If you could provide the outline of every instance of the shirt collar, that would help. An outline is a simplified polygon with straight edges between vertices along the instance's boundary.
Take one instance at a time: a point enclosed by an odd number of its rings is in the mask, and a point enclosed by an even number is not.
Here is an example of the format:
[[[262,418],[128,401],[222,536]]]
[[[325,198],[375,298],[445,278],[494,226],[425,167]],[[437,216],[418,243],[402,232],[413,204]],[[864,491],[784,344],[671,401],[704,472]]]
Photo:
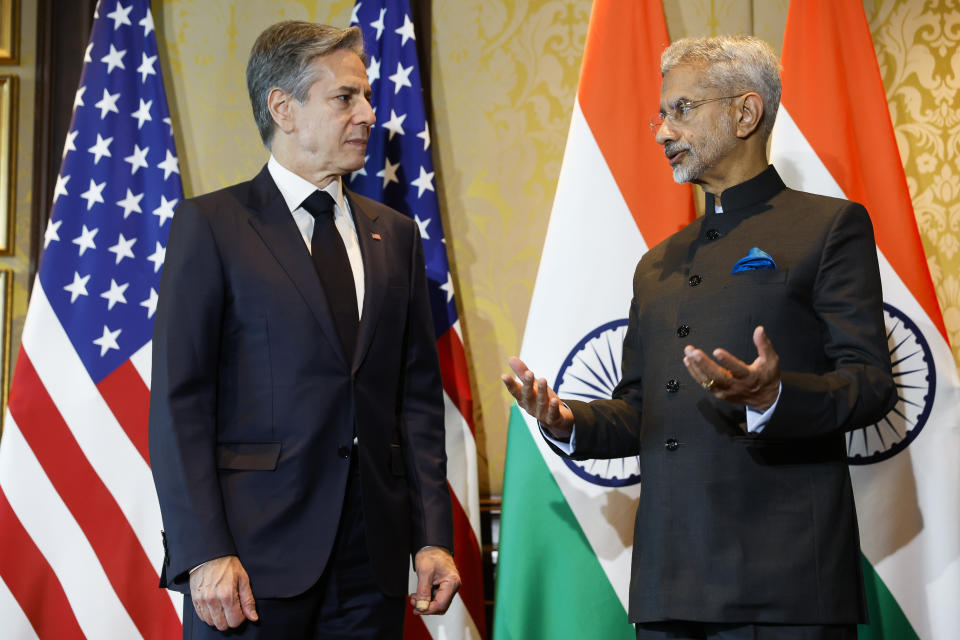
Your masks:
[[[769,165],[766,169],[756,176],[742,183],[728,188],[721,193],[722,211],[731,212],[751,206],[768,200],[786,187],[773,165]],[[711,193],[705,193],[705,211],[715,211],[715,195]]]
[[[268,171],[276,184],[288,208],[292,212],[299,208],[305,199],[317,189],[313,184],[288,169],[279,163],[271,153],[267,165]],[[323,190],[333,197],[335,203],[341,211],[345,211],[343,203],[343,192],[341,178],[338,176],[326,186]]]

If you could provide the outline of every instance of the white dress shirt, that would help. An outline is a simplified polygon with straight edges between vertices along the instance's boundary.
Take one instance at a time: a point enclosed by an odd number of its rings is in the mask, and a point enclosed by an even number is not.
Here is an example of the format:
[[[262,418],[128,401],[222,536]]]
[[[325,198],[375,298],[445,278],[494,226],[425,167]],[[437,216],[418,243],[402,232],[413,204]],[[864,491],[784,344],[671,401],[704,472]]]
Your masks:
[[[341,178],[339,176],[323,189],[334,199],[334,221],[337,229],[343,240],[353,275],[358,305],[358,318],[362,317],[363,302],[365,290],[364,277],[364,269],[355,222],[351,214],[348,201],[344,198]],[[301,206],[302,202],[317,189],[313,184],[284,167],[271,155],[267,165],[268,170],[281,193],[301,234],[308,251],[310,251],[314,224],[314,217]]]

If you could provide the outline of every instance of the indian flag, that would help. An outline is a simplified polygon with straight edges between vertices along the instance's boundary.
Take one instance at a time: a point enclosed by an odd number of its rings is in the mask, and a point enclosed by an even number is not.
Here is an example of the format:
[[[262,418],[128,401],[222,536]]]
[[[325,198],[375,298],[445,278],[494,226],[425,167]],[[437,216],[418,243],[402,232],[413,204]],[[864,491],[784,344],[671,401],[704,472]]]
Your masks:
[[[670,169],[647,124],[659,107],[659,58],[669,39],[660,2],[596,1],[593,6],[570,129],[520,355],[537,375],[546,377],[563,397],[585,398],[608,397],[620,376],[620,358],[631,296],[632,273],[639,259],[647,249],[695,218],[691,188],[673,183]],[[497,640],[526,639],[635,638],[626,614],[634,516],[640,493],[640,472],[636,458],[575,463],[556,456],[542,441],[536,423],[514,406],[509,428],[499,551],[494,633]]]
[[[848,434],[848,451],[857,504],[871,624],[860,628],[860,638],[911,639],[951,639],[960,636],[960,383],[934,289],[928,273],[868,26],[860,2],[810,0],[790,3],[782,56],[783,98],[772,140],[772,159],[787,184],[792,188],[855,200],[866,205],[874,224],[883,285],[888,341],[901,401],[882,423]]]

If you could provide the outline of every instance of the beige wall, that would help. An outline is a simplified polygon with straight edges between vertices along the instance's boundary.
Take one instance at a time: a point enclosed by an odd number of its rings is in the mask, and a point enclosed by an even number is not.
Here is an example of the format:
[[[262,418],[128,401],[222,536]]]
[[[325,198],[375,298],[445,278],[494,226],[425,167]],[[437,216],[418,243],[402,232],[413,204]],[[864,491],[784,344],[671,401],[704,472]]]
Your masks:
[[[509,402],[498,378],[507,356],[518,353],[568,128],[591,3],[587,0],[433,0],[431,45],[435,143],[440,198],[462,314],[462,325],[473,373],[482,492],[497,494],[501,489]],[[865,0],[920,229],[956,356],[960,356],[960,172],[954,166],[960,144],[960,108],[955,69],[960,68],[959,9],[910,0]],[[185,191],[191,196],[252,176],[266,159],[249,112],[243,77],[246,55],[259,30],[278,19],[300,18],[346,25],[353,0],[265,2],[237,0],[153,0]],[[665,0],[664,5],[671,38],[735,32],[754,33],[781,47],[788,0]],[[830,96],[824,96],[824,117],[829,117]],[[656,108],[648,104],[638,118]]]

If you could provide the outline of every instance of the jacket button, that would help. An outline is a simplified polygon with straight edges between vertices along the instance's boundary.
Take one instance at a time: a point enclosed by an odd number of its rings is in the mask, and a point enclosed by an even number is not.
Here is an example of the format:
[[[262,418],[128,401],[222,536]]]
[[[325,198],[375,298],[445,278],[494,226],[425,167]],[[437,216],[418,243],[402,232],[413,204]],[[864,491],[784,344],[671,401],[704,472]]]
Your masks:
[[[683,338],[687,337],[690,332],[690,328],[687,324],[683,324],[678,327],[676,332],[678,337]]]
[[[667,381],[665,386],[667,391],[670,393],[675,393],[679,390],[680,386],[679,382],[676,378],[672,378]]]
[[[341,458],[345,459],[349,459],[351,450],[351,448],[345,445],[341,445],[338,449],[337,453]]]
[[[665,441],[665,449],[669,451],[675,451],[679,447],[679,443],[675,438],[671,438]]]
[[[694,287],[699,285],[702,281],[701,275],[695,275],[690,276],[688,282],[689,286]]]
[[[722,234],[718,230],[714,229],[709,229],[706,233],[707,238],[712,241],[716,240],[720,238]]]

